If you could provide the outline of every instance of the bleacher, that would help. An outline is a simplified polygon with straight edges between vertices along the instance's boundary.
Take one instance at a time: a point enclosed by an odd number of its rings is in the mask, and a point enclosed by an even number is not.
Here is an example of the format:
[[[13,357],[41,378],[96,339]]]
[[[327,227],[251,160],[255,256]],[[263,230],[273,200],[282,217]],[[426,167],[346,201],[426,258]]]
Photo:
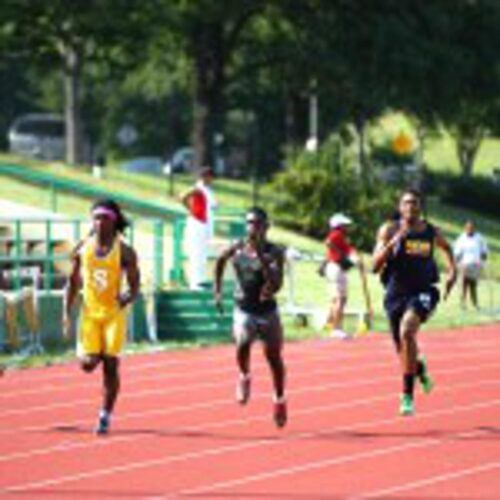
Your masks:
[[[67,270],[67,264],[72,245],[68,239],[59,237],[47,238],[34,233],[15,235],[12,224],[3,223],[0,227],[0,268],[2,272],[2,278],[1,288],[5,290],[14,290],[30,284],[35,273],[45,288],[56,289],[61,289],[64,284]]]
[[[42,334],[53,335],[60,321],[62,289],[65,283],[69,264],[69,258],[73,242],[70,238],[63,236],[68,231],[54,230],[55,221],[48,218],[34,218],[31,214],[24,218],[7,218],[8,209],[16,208],[14,204],[3,207],[0,227],[0,351],[9,352],[21,352],[39,350]],[[57,296],[58,307],[54,307],[53,301],[46,299],[51,296]],[[19,217],[19,212],[13,215]],[[42,316],[44,321],[38,321]]]

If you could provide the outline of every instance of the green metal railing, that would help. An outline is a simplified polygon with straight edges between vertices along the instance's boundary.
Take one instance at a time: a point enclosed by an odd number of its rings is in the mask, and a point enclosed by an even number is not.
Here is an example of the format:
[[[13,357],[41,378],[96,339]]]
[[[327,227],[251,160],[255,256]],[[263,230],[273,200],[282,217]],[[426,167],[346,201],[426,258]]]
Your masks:
[[[155,254],[152,280],[156,289],[163,287],[166,276],[172,283],[183,285],[185,281],[183,266],[186,259],[183,249],[183,241],[186,222],[186,214],[184,209],[174,210],[156,203],[139,199],[116,191],[112,192],[104,189],[28,167],[0,162],[0,175],[8,176],[28,183],[46,188],[50,198],[49,204],[52,211],[57,213],[60,193],[67,193],[86,198],[96,198],[111,197],[121,204],[125,209],[156,218],[153,222],[153,246]],[[240,238],[244,233],[242,210],[229,207],[222,207],[217,210],[215,230],[217,235],[232,240]],[[43,273],[44,289],[50,289],[51,273],[55,262],[62,257],[54,255],[52,242],[55,219],[45,220],[45,242],[47,251],[44,257]],[[23,254],[22,249],[23,232],[21,226],[26,220],[14,222],[15,230],[14,255],[0,256],[0,264],[14,260],[14,268],[19,269],[23,259],[28,262],[29,256]],[[164,263],[165,247],[165,224],[172,224],[172,262],[166,275]],[[86,221],[74,219],[73,241],[78,241],[81,237],[81,225]],[[132,224],[128,234],[130,243],[134,244],[134,225]]]
[[[80,197],[93,199],[102,198],[112,198],[129,210],[139,213],[154,217],[159,217],[171,220],[183,214],[182,209],[176,210],[157,203],[141,199],[115,191],[111,191],[84,183],[80,181],[54,175],[24,166],[11,164],[0,162],[0,175],[8,176],[23,181],[27,183],[44,187],[49,194],[50,198],[49,204],[52,211],[57,212],[58,206],[58,199],[59,193],[70,193]]]
[[[62,278],[56,271],[57,263],[64,261],[69,261],[72,248],[83,236],[82,226],[89,226],[89,220],[74,218],[27,218],[19,219],[7,217],[0,217],[0,226],[2,230],[0,236],[0,269],[11,271],[13,287],[16,291],[21,288],[22,282],[23,270],[30,267],[38,267],[43,281],[39,284],[43,290],[50,290],[57,287],[55,283],[57,277]],[[153,250],[154,287],[159,288],[163,285],[164,229],[164,222],[160,220],[152,220],[155,243]],[[132,220],[126,234],[126,239],[133,247],[136,233],[135,225]],[[64,251],[56,252],[55,250],[62,247]]]

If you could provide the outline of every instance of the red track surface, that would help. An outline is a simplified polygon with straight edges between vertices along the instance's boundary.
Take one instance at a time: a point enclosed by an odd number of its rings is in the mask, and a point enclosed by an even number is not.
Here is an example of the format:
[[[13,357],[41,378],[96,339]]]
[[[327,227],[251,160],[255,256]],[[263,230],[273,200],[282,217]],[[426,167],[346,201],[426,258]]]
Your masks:
[[[247,407],[238,407],[233,400],[235,373],[232,347],[128,357],[123,362],[123,389],[109,437],[98,438],[92,434],[99,403],[100,375],[82,375],[74,365],[10,372],[0,380],[0,495],[13,498],[175,498],[182,497],[231,499],[450,498],[500,498],[500,327],[487,327],[420,335],[437,387],[428,397],[417,392],[417,415],[406,419],[397,415],[400,380],[397,361],[387,336],[373,335],[350,341],[317,341],[289,344],[286,348],[290,421],[283,431],[275,428],[271,418],[271,391],[268,371],[257,345],[253,361],[254,382],[252,400]]]

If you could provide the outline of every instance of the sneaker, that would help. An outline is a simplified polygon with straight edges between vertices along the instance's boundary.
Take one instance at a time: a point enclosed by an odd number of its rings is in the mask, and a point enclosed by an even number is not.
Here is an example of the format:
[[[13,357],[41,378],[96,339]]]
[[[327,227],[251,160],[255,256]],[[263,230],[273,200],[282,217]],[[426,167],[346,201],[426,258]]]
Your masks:
[[[249,373],[245,375],[241,374],[238,380],[236,390],[236,399],[239,404],[244,405],[247,403],[250,398],[251,390],[251,377]]]
[[[285,398],[280,398],[282,399],[275,400],[274,405],[273,414],[273,418],[275,423],[278,428],[282,428],[286,425],[287,421],[287,404]]]
[[[408,394],[402,394],[400,397],[400,410],[399,408],[400,415],[405,416],[410,416],[414,414],[414,407],[413,398]]]
[[[422,365],[422,372],[418,378],[423,394],[429,394],[432,390],[434,386],[434,382],[433,379],[429,373],[426,358],[423,356],[419,356],[419,361]]]
[[[108,414],[101,413],[99,417],[97,427],[96,425],[95,433],[98,435],[104,435],[108,433],[110,424],[110,418]]]
[[[343,340],[350,339],[350,335],[344,331],[340,329],[333,329],[329,336],[332,338],[341,339]]]

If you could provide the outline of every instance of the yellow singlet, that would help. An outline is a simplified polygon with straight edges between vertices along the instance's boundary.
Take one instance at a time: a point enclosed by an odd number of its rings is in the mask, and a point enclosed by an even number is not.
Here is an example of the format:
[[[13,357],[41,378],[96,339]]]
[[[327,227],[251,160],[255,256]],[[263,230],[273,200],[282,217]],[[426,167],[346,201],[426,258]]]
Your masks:
[[[86,316],[97,319],[103,319],[111,316],[116,313],[119,308],[117,299],[121,289],[122,274],[121,263],[121,241],[118,236],[114,241],[113,246],[106,256],[100,257],[96,255],[97,244],[95,238],[90,238],[84,245],[81,256],[84,307]]]

